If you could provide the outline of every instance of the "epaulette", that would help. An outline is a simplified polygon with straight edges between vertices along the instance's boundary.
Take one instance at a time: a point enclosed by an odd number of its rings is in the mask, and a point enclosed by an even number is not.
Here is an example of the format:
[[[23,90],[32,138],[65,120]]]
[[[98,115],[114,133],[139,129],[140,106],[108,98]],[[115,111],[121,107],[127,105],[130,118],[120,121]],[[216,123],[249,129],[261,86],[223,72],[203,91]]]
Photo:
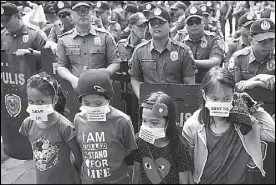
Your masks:
[[[244,56],[250,54],[251,48],[252,47],[246,47],[242,49],[235,52],[234,52],[233,56],[234,54],[236,58],[237,57],[243,55]]]
[[[120,40],[119,40],[117,44],[122,43],[124,43],[128,41],[127,39],[122,39]]]
[[[72,29],[68,31],[62,34],[61,34],[60,38],[66,35],[70,34],[74,32],[74,29]]]
[[[95,27],[95,29],[94,27],[95,31],[104,32],[102,33],[112,34],[106,30],[107,29]]]
[[[184,42],[182,42],[175,40],[171,39],[171,41],[172,43],[181,47],[185,49],[189,49],[189,45],[188,47]]]
[[[150,43],[151,40],[147,40],[149,41],[143,42],[139,44],[135,47],[135,50],[137,50],[142,47],[145,46]]]

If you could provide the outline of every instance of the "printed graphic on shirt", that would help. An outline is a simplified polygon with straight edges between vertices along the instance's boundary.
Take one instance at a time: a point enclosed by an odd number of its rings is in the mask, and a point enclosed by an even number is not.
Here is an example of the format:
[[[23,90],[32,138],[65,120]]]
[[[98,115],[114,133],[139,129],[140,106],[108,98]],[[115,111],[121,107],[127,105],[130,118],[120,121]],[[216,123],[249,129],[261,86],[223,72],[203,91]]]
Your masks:
[[[165,177],[167,176],[170,170],[170,162],[167,160],[163,158],[159,158],[155,160],[155,163],[152,158],[146,157],[144,157],[143,160],[143,164],[144,170],[149,180],[154,184],[160,184]],[[162,177],[159,176],[161,175]]]
[[[33,156],[35,165],[39,171],[45,171],[51,168],[56,165],[59,161],[59,148],[56,146],[51,145],[47,139],[39,139],[34,142],[33,143]]]
[[[87,170],[83,172],[89,177],[93,179],[106,178],[110,176],[110,169],[108,163],[108,149],[105,137],[105,133],[103,132],[97,132],[91,133],[91,132],[85,136],[84,132],[82,135],[83,145],[83,150],[84,158],[83,158],[86,169]]]

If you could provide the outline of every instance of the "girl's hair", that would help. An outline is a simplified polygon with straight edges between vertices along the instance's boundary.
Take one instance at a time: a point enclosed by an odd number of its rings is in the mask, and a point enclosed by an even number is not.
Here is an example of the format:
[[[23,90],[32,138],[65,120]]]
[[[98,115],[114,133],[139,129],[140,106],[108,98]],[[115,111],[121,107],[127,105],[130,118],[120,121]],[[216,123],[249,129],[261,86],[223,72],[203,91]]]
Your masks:
[[[57,102],[54,107],[56,111],[62,114],[64,114],[65,109],[66,99],[56,79],[46,73],[47,72],[42,71],[35,75],[34,75],[28,79],[27,84],[27,88],[34,88],[40,91],[43,95],[48,96],[52,96],[53,100],[56,95],[58,99]]]
[[[235,86],[235,80],[233,74],[228,70],[217,66],[212,68],[208,71],[203,79],[201,86],[201,92],[202,90],[205,92],[205,96],[206,95],[213,92],[213,90],[220,86],[232,88],[234,92]],[[210,122],[209,109],[205,107],[206,102],[204,98],[202,98],[202,104],[199,115],[198,120],[201,124],[206,124],[206,125],[210,124]]]
[[[168,116],[164,117],[168,122],[167,128],[166,131],[166,135],[170,140],[171,141],[175,141],[179,139],[179,134],[180,134],[176,124],[176,115],[175,106],[173,101],[170,96],[160,91],[159,92],[155,92],[149,95],[143,102],[146,103],[150,102],[154,104],[157,103],[162,103],[166,105],[168,110]],[[140,115],[142,115],[143,109],[143,107],[141,107],[140,111]]]

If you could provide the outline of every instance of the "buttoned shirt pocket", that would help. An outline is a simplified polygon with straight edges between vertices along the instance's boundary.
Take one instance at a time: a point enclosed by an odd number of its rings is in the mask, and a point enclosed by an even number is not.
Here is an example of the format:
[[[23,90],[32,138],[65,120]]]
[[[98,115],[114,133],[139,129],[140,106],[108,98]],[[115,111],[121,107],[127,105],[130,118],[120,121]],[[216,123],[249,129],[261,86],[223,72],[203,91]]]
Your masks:
[[[173,80],[173,82],[178,81],[176,82],[181,82],[181,78],[182,74],[181,70],[182,68],[182,64],[179,60],[173,61],[169,60],[171,61],[166,61],[164,65],[164,72],[166,76],[167,80]]]
[[[72,56],[76,55],[80,55],[80,47],[66,47],[66,55]]]
[[[93,46],[95,47],[90,48],[90,57],[89,61],[90,59],[92,63],[97,64],[103,66],[101,65],[105,65],[106,61],[105,60],[105,48],[103,47],[99,47]]]
[[[155,61],[149,61],[151,62],[146,61],[148,62],[143,61],[141,62],[142,70],[145,71],[156,70],[157,68],[157,66],[155,65],[157,65]]]

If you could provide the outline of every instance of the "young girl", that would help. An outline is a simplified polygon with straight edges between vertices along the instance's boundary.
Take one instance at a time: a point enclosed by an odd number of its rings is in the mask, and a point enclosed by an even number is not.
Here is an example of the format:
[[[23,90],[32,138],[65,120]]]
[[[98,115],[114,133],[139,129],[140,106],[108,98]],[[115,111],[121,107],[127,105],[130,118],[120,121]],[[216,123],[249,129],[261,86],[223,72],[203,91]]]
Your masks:
[[[244,95],[238,93],[234,93],[235,85],[234,75],[226,69],[218,67],[214,67],[206,74],[202,82],[202,87],[203,103],[202,107],[198,110],[185,122],[182,134],[188,141],[192,156],[194,160],[194,169],[193,177],[195,183],[206,184],[240,184],[244,183],[247,166],[251,158],[262,174],[265,175],[263,164],[261,148],[261,141],[275,142],[275,123],[272,118],[263,108],[259,108],[250,116],[247,105],[241,99],[236,97],[243,97]],[[233,114],[238,114],[234,120]],[[249,127],[249,129],[244,128]]]
[[[79,146],[76,140],[74,128],[72,123],[54,109],[58,101],[58,92],[60,92],[57,81],[45,72],[40,73],[35,75],[28,79],[27,86],[28,107],[27,112],[31,114],[23,122],[19,131],[22,134],[28,137],[32,146],[33,152],[33,158],[35,166],[36,176],[36,184],[71,184],[80,183],[80,179],[79,174],[70,160],[70,152],[73,152],[75,159],[75,165],[78,171],[80,170],[80,166],[82,162],[82,158]],[[65,106],[61,106],[60,112],[61,108]]]
[[[110,183],[115,184],[129,184],[128,169],[129,160],[127,160],[130,153],[137,148],[134,137],[134,130],[129,116],[109,105],[113,95],[113,88],[109,76],[104,69],[90,69],[83,72],[79,78],[77,90],[81,104],[81,112],[76,114],[74,121],[76,129],[77,140],[81,148],[83,157],[82,172],[82,184],[106,184]]]
[[[142,183],[143,184],[185,184],[192,183],[192,176],[191,172],[192,168],[192,163],[187,149],[181,141],[179,137],[181,137],[176,126],[174,103],[170,97],[162,92],[155,92],[146,99],[141,106],[142,120],[142,124],[139,133],[139,138],[137,138],[138,150],[134,151],[133,154],[135,162],[134,161],[133,183],[136,184]]]

